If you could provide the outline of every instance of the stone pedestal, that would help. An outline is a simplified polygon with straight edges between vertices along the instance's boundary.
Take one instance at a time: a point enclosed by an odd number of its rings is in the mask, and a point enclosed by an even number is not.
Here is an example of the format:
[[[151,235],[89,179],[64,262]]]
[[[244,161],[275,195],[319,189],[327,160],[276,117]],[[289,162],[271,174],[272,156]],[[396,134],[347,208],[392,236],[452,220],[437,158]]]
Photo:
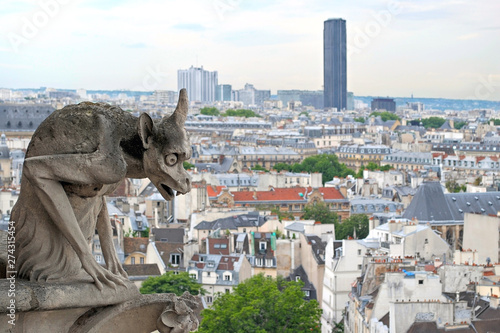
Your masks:
[[[190,332],[198,327],[199,315],[202,308],[200,299],[188,294],[178,297],[174,294],[161,294],[141,295],[131,281],[127,287],[117,286],[116,290],[109,288],[99,291],[93,283],[63,284],[44,284],[34,283],[17,279],[15,287],[15,327],[8,323],[14,316],[9,317],[8,307],[12,302],[8,292],[1,292],[0,297],[0,332],[17,333],[71,333],[128,332],[133,333],[158,331],[163,332],[168,332],[177,327],[176,332]],[[6,279],[0,279],[0,290],[5,291],[9,290],[10,281]]]

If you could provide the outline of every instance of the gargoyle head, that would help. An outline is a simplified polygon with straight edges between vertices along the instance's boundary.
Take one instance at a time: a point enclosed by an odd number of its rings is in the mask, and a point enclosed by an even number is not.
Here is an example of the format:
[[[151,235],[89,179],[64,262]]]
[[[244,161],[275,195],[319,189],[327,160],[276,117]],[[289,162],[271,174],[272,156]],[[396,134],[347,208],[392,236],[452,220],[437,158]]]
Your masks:
[[[191,187],[191,178],[183,166],[183,162],[190,159],[191,155],[191,145],[187,134],[184,125],[188,112],[188,101],[186,89],[182,89],[179,94],[179,98],[177,106],[173,114],[169,117],[165,117],[160,121],[154,122],[148,114],[144,113],[139,117],[138,131],[144,148],[143,167],[147,176],[157,188],[162,196],[167,200],[172,200],[174,193],[174,189],[179,194],[184,194],[190,191]]]

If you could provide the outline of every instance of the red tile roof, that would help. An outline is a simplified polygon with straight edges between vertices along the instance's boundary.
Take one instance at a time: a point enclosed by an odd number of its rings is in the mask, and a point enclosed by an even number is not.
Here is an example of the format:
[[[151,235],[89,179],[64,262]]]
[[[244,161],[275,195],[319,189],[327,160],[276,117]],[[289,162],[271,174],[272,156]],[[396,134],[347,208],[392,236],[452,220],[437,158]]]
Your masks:
[[[267,191],[247,191],[231,192],[234,196],[234,202],[249,201],[298,201],[302,200],[306,201],[307,197],[313,190],[311,187],[306,188],[302,187],[295,187],[291,188],[277,188]],[[338,189],[332,187],[322,187],[317,189],[319,190],[325,200],[345,199]]]
[[[233,256],[222,256],[218,266],[217,269],[220,270],[225,270],[230,271],[234,270],[234,263],[239,261],[239,257]]]
[[[134,252],[139,252],[146,253],[146,250],[149,242],[149,238],[131,237],[124,237],[124,251],[125,255],[127,255]],[[145,245],[142,247],[141,249],[141,245]]]
[[[207,188],[207,192],[209,197],[217,197],[222,191],[227,186],[208,186]]]

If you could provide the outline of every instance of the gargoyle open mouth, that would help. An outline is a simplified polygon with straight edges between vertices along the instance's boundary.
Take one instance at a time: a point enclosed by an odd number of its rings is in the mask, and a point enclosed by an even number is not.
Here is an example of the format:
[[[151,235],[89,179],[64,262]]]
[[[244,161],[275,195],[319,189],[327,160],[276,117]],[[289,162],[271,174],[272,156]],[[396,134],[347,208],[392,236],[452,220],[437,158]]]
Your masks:
[[[166,185],[162,183],[161,186],[162,188],[166,193],[169,197],[173,197],[175,194],[173,190],[169,187]]]

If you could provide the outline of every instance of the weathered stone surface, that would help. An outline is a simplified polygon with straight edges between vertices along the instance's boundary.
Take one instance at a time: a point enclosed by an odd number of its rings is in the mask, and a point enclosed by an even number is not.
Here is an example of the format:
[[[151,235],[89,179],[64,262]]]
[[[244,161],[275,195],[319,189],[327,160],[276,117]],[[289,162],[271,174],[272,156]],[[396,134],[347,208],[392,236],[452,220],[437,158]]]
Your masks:
[[[86,102],[68,106],[51,114],[36,130],[28,147],[24,164],[20,196],[12,211],[11,220],[15,222],[16,234],[16,261],[18,277],[32,281],[70,283],[93,282],[99,291],[108,288],[114,290],[117,285],[132,289],[114,250],[111,229],[104,196],[113,191],[123,178],[149,178],[166,200],[171,200],[175,193],[186,193],[191,189],[190,178],[183,167],[183,162],[191,157],[191,148],[184,126],[188,110],[187,92],[181,89],[178,106],[172,116],[154,122],[145,112],[138,118],[114,106]],[[96,263],[88,246],[97,228],[107,269]],[[85,298],[87,294],[82,294],[80,298]]]
[[[162,333],[182,332],[190,332],[198,328],[202,306],[200,298],[186,293],[179,298],[174,294],[163,294],[139,295],[129,300],[115,305],[97,306],[98,299],[95,306],[87,306],[73,307],[73,303],[69,309],[63,306],[58,310],[50,310],[56,303],[46,299],[37,305],[35,300],[30,312],[16,312],[16,326],[0,324],[0,333],[6,332],[11,333],[90,333],[113,332],[129,333],[151,332],[157,330]],[[54,297],[56,286],[52,286],[41,292],[35,289],[35,293],[44,294],[40,298],[47,296]],[[60,286],[60,292],[62,293],[70,291],[67,286]],[[27,308],[25,300],[20,300],[23,308]],[[4,300],[0,299],[0,304],[4,309]],[[78,288],[87,288],[88,284],[77,287]],[[28,296],[26,299],[33,299]]]
[[[124,178],[149,178],[166,200],[172,200],[176,192],[183,195],[191,189],[190,177],[183,168],[183,162],[191,157],[191,147],[184,126],[188,110],[187,92],[183,89],[180,93],[178,106],[171,117],[153,121],[145,112],[138,118],[116,107],[104,104],[84,103],[68,106],[51,114],[36,130],[28,147],[24,163],[20,197],[12,210],[11,219],[15,226],[16,269],[15,298],[7,292],[0,293],[0,313],[7,317],[6,309],[15,301],[15,309],[10,309],[8,315],[16,318],[16,326],[6,327],[0,326],[0,332],[150,332],[157,329],[161,332],[188,332],[198,327],[199,301],[189,294],[179,298],[172,294],[154,295],[140,295],[134,284],[130,282],[117,257],[112,240],[112,232],[104,196],[113,191]],[[89,248],[96,229],[98,233],[106,269],[96,262]],[[7,291],[11,287],[12,279],[0,279],[0,290]],[[0,256],[0,268],[5,266],[6,256]]]
[[[96,288],[92,283],[39,283],[18,279],[16,281],[15,288],[16,312],[51,310],[85,307],[94,307],[120,303],[132,299],[140,297],[140,293],[135,287],[133,283],[129,281],[126,286],[117,285],[116,289],[105,288],[101,291]],[[0,295],[0,313],[6,312],[10,299],[7,293],[2,292]],[[9,280],[3,278],[0,282],[0,290],[9,290]]]
[[[143,295],[138,299],[131,300],[112,307],[101,308],[96,310],[92,309],[85,314],[70,328],[69,332],[78,333],[119,332],[131,333],[148,332],[148,333],[158,329],[161,333],[178,332],[189,332],[198,328],[198,323],[199,314],[202,308],[201,302],[199,298],[193,296],[186,292],[183,296],[179,297],[174,294],[161,294]],[[171,312],[173,320],[167,318]]]

